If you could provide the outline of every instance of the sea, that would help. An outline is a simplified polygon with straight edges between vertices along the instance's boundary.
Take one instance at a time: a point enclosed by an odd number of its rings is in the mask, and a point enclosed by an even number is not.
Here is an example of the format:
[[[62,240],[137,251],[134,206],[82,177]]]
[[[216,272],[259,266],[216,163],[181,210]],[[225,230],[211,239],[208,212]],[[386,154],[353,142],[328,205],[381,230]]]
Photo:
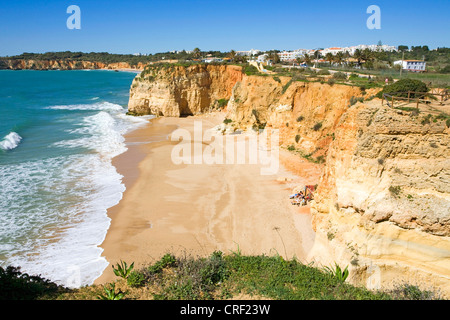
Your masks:
[[[107,209],[115,205],[121,200],[125,187],[121,176],[111,162],[113,158],[127,150],[124,135],[148,123],[148,118],[136,117],[126,115],[130,84],[137,73],[102,70],[38,71],[27,70],[0,70],[0,267],[14,266],[31,275],[38,275],[67,287],[78,287],[92,284],[102,273],[109,264],[103,256],[101,246],[110,224]]]

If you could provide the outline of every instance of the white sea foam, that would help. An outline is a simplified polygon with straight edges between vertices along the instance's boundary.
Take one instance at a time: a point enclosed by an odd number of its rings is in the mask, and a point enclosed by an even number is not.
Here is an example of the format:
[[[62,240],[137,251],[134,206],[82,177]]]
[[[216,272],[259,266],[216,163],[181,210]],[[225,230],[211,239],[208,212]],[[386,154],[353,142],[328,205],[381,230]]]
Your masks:
[[[99,112],[79,118],[75,128],[67,131],[76,138],[69,140],[63,140],[55,144],[61,148],[83,147],[92,151],[64,157],[55,157],[43,160],[7,165],[0,172],[0,244],[0,256],[5,256],[9,265],[21,266],[22,270],[31,274],[38,274],[68,287],[76,287],[92,284],[102,273],[108,265],[99,246],[103,241],[110,224],[107,210],[121,200],[125,188],[121,176],[112,164],[112,158],[126,151],[124,134],[146,123],[150,117],[139,117],[125,116],[123,107],[110,103],[95,103],[91,105],[54,106],[53,108],[72,110],[98,110]]]
[[[89,104],[85,104],[63,105],[57,105],[48,107],[48,109],[59,110],[92,110],[119,111],[124,111],[124,108],[120,105],[108,102],[97,102],[99,103]]]
[[[16,148],[19,144],[22,139],[22,137],[15,132],[12,132],[10,133],[4,137],[2,141],[0,141],[0,149],[6,150],[10,150]]]
[[[66,285],[74,271],[79,270],[79,285],[91,284],[102,272],[109,263],[101,256],[102,249],[98,247],[103,241],[110,223],[106,210],[119,202],[125,189],[121,176],[111,164],[96,153],[54,158],[43,161],[35,161],[8,167],[1,172],[0,189],[5,191],[6,198],[0,199],[1,208],[8,208],[8,211],[0,209],[1,237],[8,251],[1,253],[8,255],[8,264],[21,266],[23,270],[31,274],[39,274],[61,284]],[[3,239],[13,239],[14,245]],[[17,245],[18,238],[22,243]],[[8,206],[2,204],[7,202]]]

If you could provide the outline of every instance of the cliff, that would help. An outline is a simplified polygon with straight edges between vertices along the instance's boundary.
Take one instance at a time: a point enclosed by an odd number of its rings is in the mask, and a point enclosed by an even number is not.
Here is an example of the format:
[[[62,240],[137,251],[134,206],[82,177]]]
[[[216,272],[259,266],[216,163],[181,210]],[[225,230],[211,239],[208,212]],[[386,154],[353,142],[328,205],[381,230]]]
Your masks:
[[[344,114],[335,130],[335,140],[331,143],[323,172],[312,209],[314,227],[316,231],[316,241],[310,257],[318,263],[328,265],[334,263],[349,264],[353,282],[364,284],[371,288],[390,287],[401,281],[428,287],[439,287],[444,295],[450,293],[450,169],[449,129],[443,120],[424,122],[426,116],[380,106],[380,101],[355,104]]]
[[[242,80],[243,76],[240,67],[231,65],[227,66],[222,66],[204,65],[200,64],[187,67],[174,65],[162,66],[156,64],[147,66],[145,70],[133,80],[130,91],[130,97],[128,107],[130,112],[137,114],[152,114],[166,116],[192,115],[206,112],[218,104],[219,100],[229,98],[233,87],[236,83]]]
[[[246,76],[239,65],[203,65],[199,64],[187,67],[174,65],[165,66],[151,65],[135,78],[131,86],[128,108],[131,114],[152,114],[164,116],[194,115],[219,108],[219,100],[226,100],[226,117],[233,121],[227,126],[230,131],[265,128],[265,126],[279,129],[281,145],[296,149],[307,158],[322,159],[333,137],[332,133],[339,119],[348,107],[352,97],[359,97],[363,94],[358,87],[322,84],[318,82],[308,82],[292,81],[287,77],[274,78],[270,76]]]
[[[323,171],[311,210],[316,239],[308,260],[321,265],[350,265],[350,281],[373,288],[390,287],[401,281],[421,285],[425,284],[438,287],[450,297],[450,170],[449,129],[444,120],[435,117],[433,121],[427,121],[424,112],[418,114],[386,107],[377,99],[369,101],[376,90],[362,92],[360,88],[348,85],[301,81],[294,81],[289,77],[245,76],[240,67],[228,65],[160,66],[152,65],[135,78],[130,90],[129,111],[136,114],[153,114],[165,116],[194,115],[218,108],[221,101],[227,101],[224,111],[230,123],[222,125],[224,132],[269,128],[279,129],[280,145],[311,161],[324,164]]]
[[[140,63],[135,67],[130,66],[130,64],[126,62],[110,63],[106,63],[91,61],[62,60],[44,60],[22,59],[0,59],[0,69],[4,69],[19,70],[23,69],[36,70],[65,70],[88,69],[135,69],[140,70],[144,68],[145,64]]]

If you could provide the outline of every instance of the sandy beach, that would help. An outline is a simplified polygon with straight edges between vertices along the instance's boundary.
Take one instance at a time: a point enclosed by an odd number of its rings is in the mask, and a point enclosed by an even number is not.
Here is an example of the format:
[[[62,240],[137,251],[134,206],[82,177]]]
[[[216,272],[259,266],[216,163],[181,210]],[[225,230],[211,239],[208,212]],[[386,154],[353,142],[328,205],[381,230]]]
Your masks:
[[[278,254],[287,258],[295,257],[303,262],[314,242],[314,234],[309,213],[309,206],[299,207],[292,205],[289,196],[296,185],[317,183],[320,171],[319,167],[281,149],[280,154],[280,167],[277,173],[272,175],[260,175],[260,164],[175,164],[171,157],[172,150],[178,142],[169,140],[168,136],[177,128],[183,128],[192,132],[195,120],[201,120],[204,129],[211,128],[222,122],[224,117],[221,113],[183,118],[155,118],[144,128],[133,131],[126,136],[128,151],[115,158],[113,162],[119,173],[123,175],[126,190],[120,203],[107,211],[112,222],[104,241],[100,246],[104,251],[102,255],[110,264],[94,283],[99,284],[110,282],[115,279],[111,266],[122,260],[128,263],[134,262],[136,269],[154,262],[166,253],[207,256],[217,249],[227,254],[239,250],[244,254],[255,255],[261,254],[272,255]],[[203,142],[203,149],[208,144]]]

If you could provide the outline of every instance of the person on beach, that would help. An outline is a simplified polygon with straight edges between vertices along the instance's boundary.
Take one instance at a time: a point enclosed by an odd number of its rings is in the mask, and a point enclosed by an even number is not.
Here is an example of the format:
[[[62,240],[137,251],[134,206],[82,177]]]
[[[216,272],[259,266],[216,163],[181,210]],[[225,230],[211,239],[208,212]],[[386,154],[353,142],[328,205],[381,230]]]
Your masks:
[[[301,205],[299,204],[303,205],[304,201],[304,197],[302,192],[301,192],[299,193],[298,193],[296,197],[292,202],[292,204]]]

